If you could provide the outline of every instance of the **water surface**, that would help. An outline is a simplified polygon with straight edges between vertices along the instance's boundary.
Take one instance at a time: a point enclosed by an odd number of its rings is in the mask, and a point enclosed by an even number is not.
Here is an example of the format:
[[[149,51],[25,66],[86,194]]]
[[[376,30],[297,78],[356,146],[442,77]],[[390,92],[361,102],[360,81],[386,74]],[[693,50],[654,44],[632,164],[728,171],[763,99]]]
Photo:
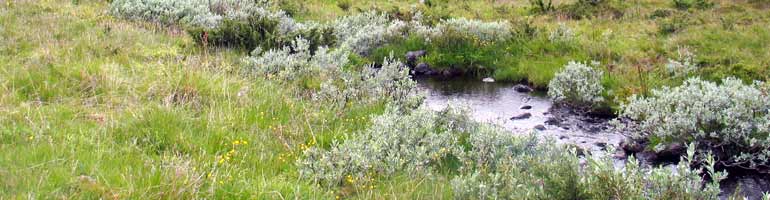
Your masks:
[[[586,120],[586,117],[575,114],[573,116],[561,114],[559,118],[551,114],[554,104],[541,92],[525,93],[517,92],[513,87],[517,84],[505,83],[485,83],[480,80],[470,79],[453,79],[449,80],[433,79],[418,79],[418,87],[427,93],[425,104],[430,108],[436,110],[442,109],[449,105],[463,105],[470,108],[472,118],[477,121],[493,123],[506,128],[514,134],[527,134],[534,131],[537,135],[554,139],[560,143],[574,144],[584,149],[600,154],[607,145],[618,145],[623,138],[620,134],[611,132],[606,120]],[[513,120],[509,118],[529,112],[532,116],[526,119]],[[535,126],[544,126],[546,130],[536,130]],[[531,106],[531,109],[521,109],[525,106]],[[549,119],[558,123],[546,123]]]

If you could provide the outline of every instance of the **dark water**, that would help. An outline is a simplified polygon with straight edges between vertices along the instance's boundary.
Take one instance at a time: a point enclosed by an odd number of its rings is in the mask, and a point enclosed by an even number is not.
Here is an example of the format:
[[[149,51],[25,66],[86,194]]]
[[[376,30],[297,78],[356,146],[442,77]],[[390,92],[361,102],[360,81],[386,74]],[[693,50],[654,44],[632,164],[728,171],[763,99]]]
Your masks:
[[[485,83],[480,80],[472,79],[454,79],[450,80],[430,79],[418,79],[418,87],[427,92],[425,103],[431,109],[440,110],[450,104],[467,106],[472,111],[471,116],[477,121],[493,123],[504,127],[514,134],[527,134],[534,131],[539,135],[552,138],[561,143],[575,144],[583,149],[602,155],[606,146],[611,145],[617,146],[623,138],[621,135],[598,127],[610,126],[605,122],[591,123],[586,122],[577,115],[573,116],[562,114],[555,118],[552,108],[553,104],[543,92],[523,93],[517,92],[514,88],[515,84],[507,83]],[[513,120],[509,118],[529,112],[532,116],[526,119]],[[557,125],[546,123],[549,119],[560,122]],[[535,130],[537,125],[544,126],[546,130]],[[531,109],[522,109],[523,106],[531,106]]]

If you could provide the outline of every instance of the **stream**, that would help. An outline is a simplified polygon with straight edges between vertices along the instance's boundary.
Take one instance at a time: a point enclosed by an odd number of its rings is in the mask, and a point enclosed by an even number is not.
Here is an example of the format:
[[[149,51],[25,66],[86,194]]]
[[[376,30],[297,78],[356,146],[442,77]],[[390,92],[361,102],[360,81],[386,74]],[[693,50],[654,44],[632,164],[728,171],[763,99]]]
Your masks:
[[[447,80],[427,78],[421,78],[417,80],[419,89],[426,92],[425,105],[434,110],[440,110],[450,105],[459,105],[468,107],[472,118],[477,121],[497,124],[509,130],[514,134],[528,134],[532,132],[544,138],[551,138],[559,144],[574,145],[583,150],[599,156],[607,154],[606,148],[611,145],[618,147],[625,137],[620,133],[612,131],[609,119],[583,116],[569,109],[556,106],[543,92],[518,92],[516,84],[506,83],[486,83],[476,79],[455,79]],[[721,182],[722,193],[719,199],[725,199],[739,187],[741,188],[741,193],[751,199],[761,199],[762,192],[770,190],[770,175],[735,173],[731,172],[727,180]],[[615,167],[623,167],[625,162],[624,158],[615,157]],[[666,166],[674,168],[675,164],[671,163]],[[510,119],[516,116],[522,119]]]
[[[522,86],[509,83],[487,83],[473,79],[454,79],[450,80],[430,79],[418,79],[418,87],[427,93],[425,103],[431,109],[440,110],[451,104],[467,106],[471,111],[471,117],[477,121],[493,123],[504,127],[515,134],[528,134],[534,131],[539,136],[552,138],[558,143],[575,145],[586,151],[590,151],[594,155],[606,154],[606,146],[611,145],[617,146],[625,138],[621,134],[612,132],[607,119],[602,119],[582,116],[567,109],[555,108],[551,100],[543,92],[517,92],[516,87]],[[521,119],[510,119],[517,116]]]

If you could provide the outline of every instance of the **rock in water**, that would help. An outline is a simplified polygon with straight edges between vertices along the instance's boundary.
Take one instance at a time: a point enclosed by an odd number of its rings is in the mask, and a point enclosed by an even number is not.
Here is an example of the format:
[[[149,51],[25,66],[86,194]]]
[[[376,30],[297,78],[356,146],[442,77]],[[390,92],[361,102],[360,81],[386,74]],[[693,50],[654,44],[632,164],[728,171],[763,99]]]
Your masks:
[[[660,158],[677,158],[681,156],[686,154],[687,148],[687,146],[683,144],[679,143],[672,143],[667,145],[666,144],[665,148],[657,152],[657,157]]]
[[[523,105],[525,106],[521,106],[520,109],[527,110],[532,109],[532,106],[528,105]]]
[[[487,83],[493,83],[496,81],[492,78],[488,77],[481,80],[484,82]]]
[[[512,120],[518,120],[527,119],[531,117],[533,115],[530,113],[525,113],[509,118]]]
[[[533,128],[537,130],[543,131],[547,129],[544,125],[537,125]]]
[[[424,50],[419,50],[417,51],[411,51],[407,52],[405,56],[406,58],[407,63],[412,63],[416,62],[418,58],[423,56],[426,55],[427,52]]]
[[[530,87],[525,85],[519,84],[513,87],[514,90],[521,93],[528,93],[533,91],[534,90]]]
[[[621,140],[620,147],[621,149],[627,152],[631,153],[635,153],[643,151],[645,147],[644,146],[644,145],[636,141],[634,141],[630,139],[626,139],[622,141]]]
[[[418,63],[414,70],[415,74],[419,74],[417,75],[424,74],[428,75],[432,74],[432,70],[428,64],[424,63]]]

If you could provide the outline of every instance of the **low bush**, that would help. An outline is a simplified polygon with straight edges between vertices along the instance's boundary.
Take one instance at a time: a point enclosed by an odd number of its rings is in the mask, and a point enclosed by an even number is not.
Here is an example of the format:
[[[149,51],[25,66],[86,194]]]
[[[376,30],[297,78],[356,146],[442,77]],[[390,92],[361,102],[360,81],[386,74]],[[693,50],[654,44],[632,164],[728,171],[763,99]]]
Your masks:
[[[296,30],[286,33],[282,33],[279,28],[280,23],[277,21],[260,17],[253,17],[245,20],[237,20],[225,19],[220,25],[215,28],[205,28],[193,27],[187,28],[187,31],[198,44],[205,45],[228,46],[250,51],[257,48],[264,49],[272,49],[290,45],[293,40],[298,37],[302,37],[309,42],[311,52],[315,52],[320,46],[332,46],[335,42],[335,38],[330,27],[319,25],[308,25]]]
[[[692,169],[688,166],[694,164],[695,150],[683,158],[676,169],[664,168],[642,168],[637,160],[632,158],[621,168],[617,168],[613,159],[608,157],[593,157],[577,158],[573,149],[565,149],[546,141],[539,141],[533,136],[526,138],[513,138],[510,136],[501,138],[489,137],[476,142],[473,150],[486,153],[482,162],[470,162],[477,166],[472,172],[462,174],[452,181],[457,199],[714,199],[719,199],[719,181],[726,177],[726,172],[717,172],[711,164],[702,168]],[[703,182],[702,174],[707,174],[714,179],[709,182]],[[480,147],[498,147],[493,151],[486,151],[475,148]],[[487,162],[492,161],[494,166]]]
[[[153,0],[149,1],[129,0],[115,0],[111,2],[111,14],[128,19],[143,20],[167,24],[170,24],[182,22],[190,22],[197,21],[202,22],[204,18],[214,18],[213,14],[209,12],[208,4],[203,1],[187,0],[183,1],[165,0]],[[211,27],[218,23],[218,18],[214,22],[202,23],[200,24],[209,24]]]
[[[200,44],[205,44],[235,46],[250,50],[259,46],[267,48],[279,47],[290,42],[295,37],[299,35],[312,39],[314,43],[325,44],[329,43],[326,38],[322,39],[305,34],[309,32],[317,32],[324,29],[317,26],[301,24],[295,21],[283,11],[272,11],[268,2],[264,1],[224,0],[209,1],[197,0],[172,1],[166,0],[116,0],[111,3],[111,13],[116,16],[131,19],[135,19],[168,24],[176,24],[184,27],[191,36]]]
[[[651,97],[633,96],[622,107],[621,117],[631,118],[634,122],[630,126],[639,133],[635,137],[649,140],[652,147],[657,150],[664,149],[666,145],[676,143],[682,144],[695,142],[699,144],[699,149],[714,151],[720,165],[731,167],[739,167],[749,169],[766,170],[770,169],[770,106],[770,98],[767,85],[759,82],[749,85],[744,84],[740,80],[732,78],[723,79],[721,84],[701,80],[697,78],[691,78],[678,87],[666,87],[652,91]]]
[[[612,158],[588,156],[582,159],[576,155],[575,150],[556,145],[552,141],[542,140],[535,136],[515,136],[502,128],[471,121],[464,110],[450,107],[440,111],[431,111],[424,107],[419,109],[405,112],[391,109],[384,114],[374,118],[371,127],[352,135],[345,142],[337,142],[327,149],[312,147],[304,151],[304,156],[296,161],[302,176],[333,190],[340,188],[351,188],[355,191],[365,191],[375,185],[377,180],[383,180],[404,174],[414,177],[450,177],[454,195],[456,199],[718,199],[719,189],[718,181],[724,179],[726,173],[714,171],[713,165],[694,169],[690,168],[696,152],[691,150],[675,170],[668,168],[642,168],[633,157],[623,168],[616,168]],[[704,183],[701,174],[707,174],[716,181]]]
[[[273,49],[250,57],[246,60],[253,73],[270,78],[288,82],[296,83],[305,89],[309,90],[314,99],[326,101],[333,105],[345,106],[351,101],[372,103],[383,101],[404,107],[412,107],[423,100],[416,94],[415,82],[411,79],[408,68],[398,61],[391,58],[385,58],[382,66],[378,68],[373,65],[358,68],[351,66],[349,60],[350,54],[347,49],[338,49],[330,50],[325,47],[319,47],[316,52],[311,52],[311,43],[299,36],[290,46],[285,46],[280,49]]]
[[[358,54],[366,55],[373,49],[395,37],[403,37],[407,23],[397,20],[391,22],[385,14],[382,14],[372,11],[364,13],[340,18],[332,23],[333,30],[341,48],[347,48]]]
[[[512,25],[507,21],[499,21],[487,22],[463,18],[453,18],[455,19],[444,20],[436,26],[437,29],[444,33],[463,35],[475,39],[486,42],[496,42],[508,40],[512,37]]]
[[[565,104],[576,107],[587,108],[597,108],[604,100],[602,94],[604,91],[601,81],[603,77],[603,72],[590,66],[585,63],[571,61],[567,64],[561,72],[557,73],[553,79],[548,83],[548,94],[554,102]],[[591,65],[598,65],[598,63],[594,63]]]
[[[373,125],[362,132],[354,135],[343,143],[335,143],[327,150],[314,147],[304,151],[304,157],[297,162],[302,176],[310,178],[328,187],[349,186],[364,188],[372,183],[374,177],[390,176],[405,172],[413,175],[429,173],[440,167],[447,167],[453,156],[461,153],[463,149],[459,144],[461,135],[466,134],[472,127],[469,119],[458,110],[449,109],[442,112],[434,112],[427,109],[419,109],[407,114],[395,109],[389,109],[386,113],[373,119]]]
[[[187,29],[188,34],[192,36],[195,41],[204,45],[221,45],[237,47],[241,47],[245,49],[253,49],[257,47],[264,47],[271,48],[280,46],[280,36],[277,30],[278,22],[273,20],[257,17],[253,17],[244,21],[228,19],[223,20],[221,24],[215,28],[192,27]]]

